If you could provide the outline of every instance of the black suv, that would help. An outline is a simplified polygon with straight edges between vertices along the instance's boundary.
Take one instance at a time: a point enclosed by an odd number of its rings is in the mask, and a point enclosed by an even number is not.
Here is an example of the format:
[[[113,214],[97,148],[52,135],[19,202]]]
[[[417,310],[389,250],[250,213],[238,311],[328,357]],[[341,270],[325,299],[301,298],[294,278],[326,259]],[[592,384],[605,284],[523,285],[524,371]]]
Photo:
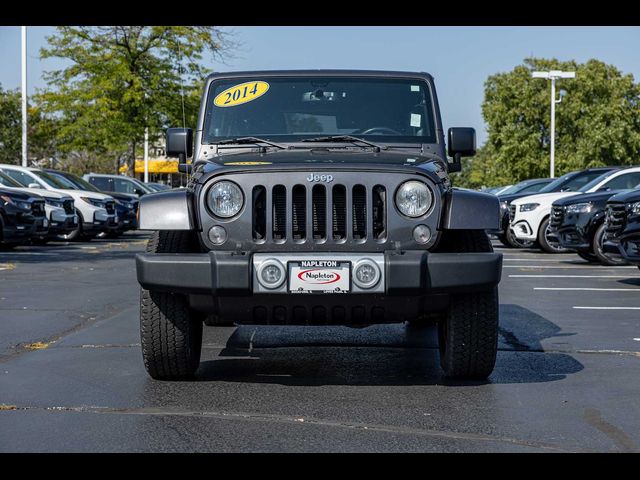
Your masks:
[[[615,190],[581,194],[557,200],[552,204],[552,208],[549,225],[549,233],[555,236],[562,247],[575,251],[580,257],[591,262],[599,262],[605,265],[622,265],[626,263],[619,255],[613,256],[606,253],[603,240],[605,227],[604,222],[606,204],[608,199],[621,190]]]
[[[640,269],[640,189],[635,189],[627,192],[622,192],[610,197],[606,205],[605,218],[605,230],[604,247],[607,252],[618,253],[628,262],[637,265]]]
[[[168,129],[166,155],[179,158],[179,171],[192,173],[188,188],[145,195],[140,202],[140,229],[154,230],[145,253],[136,255],[137,277],[141,287],[141,342],[145,368],[154,379],[182,378],[193,374],[199,366],[203,320],[213,324],[328,325],[364,326],[381,323],[438,323],[440,364],[448,377],[484,379],[492,372],[496,360],[498,329],[498,285],[501,275],[502,255],[494,252],[485,230],[499,227],[499,206],[497,196],[452,188],[449,172],[460,170],[461,157],[475,154],[475,131],[470,128],[449,128],[447,148],[433,78],[427,73],[315,70],[295,71],[220,73],[209,76],[203,92],[193,151],[192,129]]]
[[[48,223],[45,213],[45,202],[43,198],[37,195],[21,192],[13,189],[5,188],[0,188],[0,245],[6,248],[10,248],[16,245],[30,242],[31,239],[42,233],[46,234]]]

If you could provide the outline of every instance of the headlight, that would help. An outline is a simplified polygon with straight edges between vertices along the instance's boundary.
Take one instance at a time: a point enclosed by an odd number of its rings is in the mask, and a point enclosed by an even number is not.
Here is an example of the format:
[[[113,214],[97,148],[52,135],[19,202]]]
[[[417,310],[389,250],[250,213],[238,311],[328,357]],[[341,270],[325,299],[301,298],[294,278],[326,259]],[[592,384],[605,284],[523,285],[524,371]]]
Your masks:
[[[102,200],[94,199],[87,197],[80,197],[82,200],[96,207],[103,208],[107,207],[106,206],[106,202]]]
[[[115,199],[115,203],[120,206],[131,210],[132,209],[134,208],[134,204],[130,202],[123,201]]]
[[[640,215],[640,202],[636,202],[636,203],[631,204],[631,213],[635,215]]]
[[[402,214],[411,217],[419,217],[425,214],[429,209],[433,202],[432,194],[429,188],[423,183],[419,181],[409,181],[402,184],[398,189],[395,196],[395,204]]]
[[[232,182],[228,181],[218,181],[209,190],[207,197],[207,203],[214,215],[223,218],[229,218],[235,216],[242,209],[244,202],[244,198],[243,193],[239,186]]]
[[[60,200],[54,198],[48,197],[44,197],[45,201],[45,203],[51,206],[61,208],[63,207],[63,202]]]
[[[509,205],[507,201],[502,201],[504,202],[500,202],[500,208],[501,212],[504,212],[509,210]]]
[[[589,202],[584,202],[586,203],[581,203],[569,205],[566,208],[566,213],[587,213],[591,212],[593,208],[593,204]]]
[[[532,211],[536,209],[541,204],[535,203],[528,203],[520,205],[519,211],[522,212]]]
[[[7,195],[0,195],[0,199],[6,204],[17,206],[18,208],[27,209],[31,209],[31,205],[29,202],[17,201],[15,200],[11,197]]]

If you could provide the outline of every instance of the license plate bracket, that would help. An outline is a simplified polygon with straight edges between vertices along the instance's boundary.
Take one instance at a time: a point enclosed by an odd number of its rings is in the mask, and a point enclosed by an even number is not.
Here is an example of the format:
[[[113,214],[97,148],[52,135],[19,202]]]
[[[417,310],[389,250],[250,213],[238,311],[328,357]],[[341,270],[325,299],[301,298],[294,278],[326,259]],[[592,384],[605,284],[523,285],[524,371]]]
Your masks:
[[[288,276],[287,289],[289,293],[312,294],[333,294],[349,293],[351,290],[351,261],[331,260],[301,260],[287,262]]]

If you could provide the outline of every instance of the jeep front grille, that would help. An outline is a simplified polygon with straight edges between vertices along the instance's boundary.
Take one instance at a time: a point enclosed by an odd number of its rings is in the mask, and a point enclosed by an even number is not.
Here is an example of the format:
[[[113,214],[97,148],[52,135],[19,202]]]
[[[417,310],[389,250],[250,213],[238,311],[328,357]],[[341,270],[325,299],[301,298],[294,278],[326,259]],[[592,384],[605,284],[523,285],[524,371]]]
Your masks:
[[[565,209],[561,206],[553,206],[551,213],[549,222],[549,226],[554,229],[558,228],[562,225],[564,218]]]
[[[63,201],[63,207],[66,214],[74,214],[74,202],[72,199],[68,199]]]
[[[509,210],[509,221],[511,222],[515,218],[516,210],[516,205],[512,204],[511,203]]]
[[[607,205],[605,213],[605,230],[607,237],[612,238],[620,234],[624,229],[626,225],[626,205],[621,203],[613,203]]]
[[[377,184],[370,189],[360,183],[350,187],[341,184],[331,185],[318,184],[311,186],[296,184],[291,188],[281,185],[274,185],[271,189],[263,185],[254,186],[252,196],[252,224],[253,240],[260,243],[270,240],[276,243],[282,243],[290,239],[297,243],[304,243],[309,239],[315,243],[335,242],[342,243],[349,238],[355,241],[365,241],[370,238],[382,243],[386,238],[386,187]]]

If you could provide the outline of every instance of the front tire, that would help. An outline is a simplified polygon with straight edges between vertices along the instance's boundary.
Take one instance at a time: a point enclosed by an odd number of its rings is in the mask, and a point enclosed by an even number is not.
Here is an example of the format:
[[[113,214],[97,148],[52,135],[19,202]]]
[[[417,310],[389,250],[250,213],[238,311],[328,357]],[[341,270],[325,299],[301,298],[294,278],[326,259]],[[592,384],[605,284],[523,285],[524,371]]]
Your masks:
[[[592,241],[593,254],[598,262],[606,266],[621,266],[628,265],[628,263],[621,255],[619,258],[608,255],[603,251],[603,239],[605,227],[604,223],[597,228]]]
[[[438,331],[440,363],[446,377],[457,379],[484,380],[490,375],[494,368],[497,356],[498,334],[498,295],[497,288],[490,292],[479,292],[453,296],[445,320],[438,323]]]
[[[507,228],[507,231],[505,235],[506,240],[511,247],[518,248],[531,248],[535,245],[535,241],[531,240],[522,240],[518,239],[510,228]]]
[[[543,251],[550,253],[566,253],[570,251],[563,247],[556,241],[552,240],[548,237],[549,223],[550,219],[548,216],[541,224],[539,228],[538,235],[538,243]]]
[[[152,378],[161,380],[180,379],[192,376],[199,367],[202,341],[202,321],[196,317],[190,314],[186,297],[171,293],[151,291],[141,289],[140,328],[143,359],[146,370]]]
[[[449,307],[438,321],[438,332],[440,363],[446,377],[457,379],[480,380],[486,379],[491,373],[495,365],[497,351],[499,308],[497,286],[489,291],[451,295]],[[493,248],[485,232],[477,230],[452,230],[444,232],[436,251],[465,253],[478,252],[492,252]]]
[[[145,290],[141,288],[140,303],[140,328],[143,359],[146,370],[152,378],[162,380],[176,380],[191,377],[199,367],[201,351],[203,322],[201,316],[190,310],[186,296],[174,293]],[[187,253],[195,251],[196,243],[191,231],[161,231],[154,232],[148,243],[146,251],[152,253]]]

